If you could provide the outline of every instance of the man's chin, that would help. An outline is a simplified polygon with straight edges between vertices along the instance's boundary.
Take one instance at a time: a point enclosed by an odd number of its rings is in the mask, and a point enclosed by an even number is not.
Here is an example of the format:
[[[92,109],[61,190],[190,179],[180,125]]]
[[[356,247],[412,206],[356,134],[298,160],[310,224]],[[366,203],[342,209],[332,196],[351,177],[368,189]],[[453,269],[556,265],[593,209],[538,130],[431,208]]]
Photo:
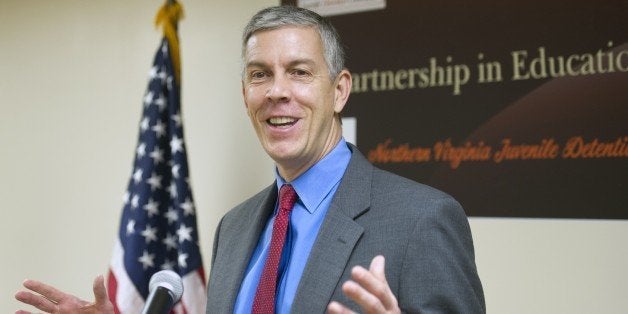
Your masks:
[[[274,160],[287,160],[297,158],[299,150],[300,152],[298,141],[285,140],[283,141],[279,141],[267,142],[264,146],[265,150],[270,157]]]
[[[280,152],[274,151],[267,151],[267,152],[270,156],[277,164],[282,165],[288,165],[294,162],[296,158],[296,154],[295,154],[291,152],[284,151]]]

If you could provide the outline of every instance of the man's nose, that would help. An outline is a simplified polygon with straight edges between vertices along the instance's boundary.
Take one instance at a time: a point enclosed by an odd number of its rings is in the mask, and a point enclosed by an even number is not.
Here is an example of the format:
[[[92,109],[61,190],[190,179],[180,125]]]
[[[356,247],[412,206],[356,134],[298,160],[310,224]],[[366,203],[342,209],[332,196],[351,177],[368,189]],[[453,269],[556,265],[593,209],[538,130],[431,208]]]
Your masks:
[[[271,84],[268,89],[266,93],[266,97],[270,100],[275,102],[280,101],[284,101],[289,99],[290,91],[290,87],[289,89],[290,84],[289,80],[283,76],[277,74],[273,79]]]

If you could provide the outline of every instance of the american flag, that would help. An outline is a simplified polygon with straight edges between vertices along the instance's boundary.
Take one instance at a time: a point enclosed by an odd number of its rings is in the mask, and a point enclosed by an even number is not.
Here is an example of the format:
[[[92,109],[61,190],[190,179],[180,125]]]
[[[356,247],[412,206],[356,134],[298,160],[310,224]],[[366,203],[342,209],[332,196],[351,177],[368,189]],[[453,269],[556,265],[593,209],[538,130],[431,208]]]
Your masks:
[[[139,127],[139,136],[132,172],[124,198],[124,204],[117,241],[115,245],[108,278],[108,293],[117,313],[140,313],[149,293],[148,289],[149,279],[155,272],[165,269],[173,270],[183,277],[184,291],[181,301],[175,306],[174,313],[203,313],[206,307],[205,278],[199,246],[195,208],[189,181],[186,147],[183,140],[183,128],[180,107],[180,89],[173,65],[168,37],[164,37],[155,57],[149,76],[149,84],[143,100],[143,112]]]

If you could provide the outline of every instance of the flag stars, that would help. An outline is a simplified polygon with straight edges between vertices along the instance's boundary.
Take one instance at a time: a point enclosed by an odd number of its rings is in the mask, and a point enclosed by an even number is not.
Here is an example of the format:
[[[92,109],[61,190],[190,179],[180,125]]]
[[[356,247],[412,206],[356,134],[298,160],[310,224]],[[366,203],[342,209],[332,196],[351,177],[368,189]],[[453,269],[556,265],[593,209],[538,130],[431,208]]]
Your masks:
[[[167,88],[168,90],[172,90],[173,88],[173,82],[174,80],[172,76],[168,76],[167,80],[166,84],[167,82]]]
[[[136,224],[135,220],[130,220],[127,222],[126,229],[126,234],[127,236],[131,235],[135,233],[135,224]]]
[[[158,99],[155,100],[154,103],[159,109],[159,111],[163,111],[166,108],[167,104],[166,100],[163,94],[160,94]]]
[[[123,204],[126,205],[129,203],[130,199],[130,195],[129,191],[126,191],[123,196]]]
[[[177,248],[177,241],[176,236],[172,235],[173,234],[168,233],[166,237],[162,241],[162,243],[166,246],[167,250],[176,250]]]
[[[154,131],[158,139],[165,135],[165,130],[166,132],[165,125],[162,121],[157,121],[157,123],[150,129],[153,131]]]
[[[136,169],[136,170],[133,174],[133,179],[135,183],[135,184],[139,184],[142,181],[143,171],[142,169]]]
[[[140,123],[140,128],[142,132],[145,132],[149,127],[149,123],[150,121],[148,117],[144,117]]]
[[[139,202],[140,198],[139,195],[134,195],[131,200],[131,209],[135,209],[139,207]]]
[[[173,177],[177,179],[179,178],[179,171],[181,167],[179,164],[174,164],[171,168],[171,172]]]
[[[158,74],[159,79],[163,82],[161,83],[165,83],[166,80],[168,75],[167,74],[165,71],[160,71]]]
[[[142,142],[142,143],[139,144],[136,150],[137,158],[140,159],[144,157],[146,153],[146,144]]]
[[[156,77],[158,72],[158,67],[156,66],[154,66],[150,69],[149,74],[149,78],[152,79]]]
[[[158,210],[159,202],[155,202],[152,198],[150,198],[148,203],[142,208],[147,211],[147,214],[149,218],[153,216],[158,214]]]
[[[179,206],[184,210],[184,214],[185,216],[194,215],[194,207],[193,203],[189,197],[187,197],[184,203],[183,203]]]
[[[170,207],[166,213],[165,216],[167,219],[169,224],[171,224],[178,220],[179,218],[178,214],[176,210],[173,209],[175,208]]]
[[[176,154],[178,152],[183,152],[183,140],[179,138],[175,135],[176,136],[173,136],[170,142],[171,151],[172,155]]]
[[[155,254],[150,254],[145,250],[144,249],[142,256],[140,256],[138,260],[142,265],[144,270],[148,269],[150,267],[154,267],[154,264]]]
[[[179,267],[183,268],[187,268],[187,260],[189,256],[189,254],[185,253],[180,253],[178,256],[178,263]]]
[[[153,92],[152,91],[148,91],[150,92],[147,92],[143,99],[144,105],[146,107],[147,107],[153,102],[154,96]]]
[[[141,234],[145,239],[145,243],[147,244],[153,241],[157,241],[157,229],[156,227],[152,227],[149,225],[147,225],[145,229],[141,232]]]
[[[177,113],[173,115],[172,115],[171,119],[175,122],[176,126],[177,127],[181,127],[182,123],[182,118],[180,114],[181,113]]]
[[[153,159],[154,164],[156,165],[164,161],[164,156],[163,158],[164,151],[160,149],[158,148],[160,147],[155,146],[154,150],[150,153],[149,152],[149,156]]]
[[[171,199],[176,199],[176,198],[178,195],[176,183],[173,180],[170,185],[168,189],[168,191],[170,195]]]
[[[182,223],[178,230],[176,231],[179,239],[179,243],[182,243],[187,240],[188,241],[192,241],[191,232],[192,234],[193,228],[189,227],[186,227],[185,224]]]
[[[161,182],[162,178],[162,176],[157,175],[154,171],[151,176],[147,181],[151,188],[151,191],[156,191],[154,190],[162,188]]]
[[[169,260],[170,259],[166,259],[162,265],[161,264],[161,269],[164,270],[174,270],[175,263],[174,262]]]

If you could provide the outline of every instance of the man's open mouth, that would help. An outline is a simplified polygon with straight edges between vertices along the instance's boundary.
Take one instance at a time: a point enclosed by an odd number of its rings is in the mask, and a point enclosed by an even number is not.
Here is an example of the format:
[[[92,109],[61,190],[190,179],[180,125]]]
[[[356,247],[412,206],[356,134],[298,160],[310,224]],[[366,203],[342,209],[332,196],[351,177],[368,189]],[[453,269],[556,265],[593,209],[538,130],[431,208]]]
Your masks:
[[[299,119],[288,117],[274,117],[267,120],[268,124],[272,126],[278,127],[282,127],[294,125],[298,120]]]

